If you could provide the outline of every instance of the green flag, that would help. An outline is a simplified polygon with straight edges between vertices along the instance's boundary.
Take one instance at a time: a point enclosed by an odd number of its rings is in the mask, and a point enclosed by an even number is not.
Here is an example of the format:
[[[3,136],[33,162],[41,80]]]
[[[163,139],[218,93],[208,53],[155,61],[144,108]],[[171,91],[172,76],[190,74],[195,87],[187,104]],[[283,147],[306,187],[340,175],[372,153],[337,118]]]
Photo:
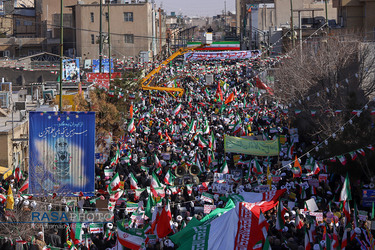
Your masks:
[[[152,208],[155,204],[154,199],[153,199],[151,194],[149,194],[149,195],[146,206],[145,211],[145,215],[149,218],[151,219],[152,218],[152,214],[151,210]]]

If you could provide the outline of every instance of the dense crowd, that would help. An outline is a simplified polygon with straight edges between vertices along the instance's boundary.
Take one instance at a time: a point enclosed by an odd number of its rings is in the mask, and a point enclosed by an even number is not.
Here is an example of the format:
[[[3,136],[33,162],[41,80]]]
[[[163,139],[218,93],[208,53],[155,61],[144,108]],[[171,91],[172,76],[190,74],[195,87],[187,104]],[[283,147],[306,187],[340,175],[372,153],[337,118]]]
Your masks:
[[[97,196],[118,201],[114,208],[114,223],[107,223],[100,233],[92,234],[89,243],[78,243],[82,249],[108,249],[116,246],[116,223],[120,222],[127,228],[147,230],[152,224],[154,211],[169,205],[171,210],[171,233],[160,239],[147,238],[145,249],[174,249],[178,247],[169,237],[183,229],[194,217],[201,221],[209,212],[204,208],[225,208],[230,200],[236,202],[233,197],[244,192],[266,192],[272,190],[286,190],[282,197],[284,224],[281,229],[277,223],[277,206],[263,214],[269,224],[268,239],[272,249],[305,249],[305,233],[309,232],[309,241],[313,249],[325,249],[328,240],[334,241],[336,236],[341,243],[345,229],[348,233],[346,249],[370,249],[373,239],[365,219],[357,217],[354,202],[360,207],[361,184],[352,186],[353,199],[348,215],[339,199],[344,180],[342,176],[327,173],[327,166],[304,153],[311,144],[298,135],[298,130],[290,126],[289,119],[284,106],[273,100],[269,89],[258,89],[257,77],[250,67],[250,62],[219,61],[192,63],[181,71],[186,75],[174,84],[183,87],[186,91],[181,99],[164,92],[142,93],[134,101],[128,121],[124,126],[126,133],[120,138],[114,139],[109,145],[103,140],[98,141],[97,148],[108,154],[105,162],[96,164],[95,172]],[[280,140],[280,155],[266,157],[224,152],[224,136],[233,136],[256,140]],[[52,232],[40,233],[33,240],[40,250],[45,245],[63,247],[65,240],[65,230],[57,230]],[[124,192],[121,196],[114,198],[107,192],[111,179],[115,174],[119,175]],[[84,209],[94,211],[96,206],[91,197],[85,197]],[[127,204],[138,203],[136,211],[127,210]],[[294,168],[296,160],[301,167],[300,172]],[[151,198],[153,207],[150,211],[146,211]],[[164,77],[176,73],[171,70]],[[83,231],[89,233],[89,224]],[[105,174],[111,169],[115,170],[109,175]],[[209,75],[213,75],[213,81],[209,81]],[[313,212],[311,205],[317,204]],[[204,192],[209,198],[202,198]]]

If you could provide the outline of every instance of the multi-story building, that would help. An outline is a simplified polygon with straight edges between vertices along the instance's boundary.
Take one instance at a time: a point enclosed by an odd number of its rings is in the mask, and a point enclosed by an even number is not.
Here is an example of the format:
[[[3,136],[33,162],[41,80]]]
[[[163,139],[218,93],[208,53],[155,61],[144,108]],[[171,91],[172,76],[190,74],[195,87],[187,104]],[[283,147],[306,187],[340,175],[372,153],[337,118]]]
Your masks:
[[[104,44],[103,49],[103,54],[108,56],[108,21],[110,25],[110,34],[111,56],[119,58],[128,57],[136,57],[140,55],[140,52],[148,51],[152,58],[151,51],[160,53],[162,48],[166,43],[166,36],[165,15],[162,10],[157,10],[153,11],[152,4],[147,2],[140,3],[121,4],[110,4],[109,13],[106,4],[103,9],[102,30]],[[76,29],[74,42],[77,55],[83,59],[95,59],[99,58],[99,39],[100,7],[97,2],[92,4],[79,4],[71,6],[73,15],[73,24]]]
[[[272,36],[283,28],[286,27],[290,27],[292,19],[294,28],[302,27],[304,25],[303,20],[310,20],[319,17],[326,18],[326,9],[328,14],[327,19],[330,20],[337,20],[336,9],[333,7],[332,2],[327,0],[327,6],[325,0],[267,0],[263,1],[257,0],[236,0],[237,20],[237,33],[241,36],[242,46],[243,49],[258,48],[261,44],[269,42],[272,43]],[[291,10],[291,2],[293,7]]]
[[[341,27],[348,30],[352,32],[362,32],[368,40],[375,40],[375,0],[333,0],[333,5],[337,10],[338,22]]]

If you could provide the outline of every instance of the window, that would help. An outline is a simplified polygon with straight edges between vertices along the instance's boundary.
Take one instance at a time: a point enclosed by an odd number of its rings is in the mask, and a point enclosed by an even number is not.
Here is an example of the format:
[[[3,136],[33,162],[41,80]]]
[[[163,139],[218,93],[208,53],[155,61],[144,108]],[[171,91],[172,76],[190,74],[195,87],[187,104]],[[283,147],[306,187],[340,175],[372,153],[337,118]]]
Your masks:
[[[21,24],[20,20],[16,19],[16,26],[20,26]]]
[[[105,18],[108,23],[109,17],[109,15],[107,11],[105,14]]]
[[[124,12],[124,21],[127,22],[133,22],[133,12]]]
[[[91,11],[90,16],[91,22],[94,22],[94,13],[92,12]]]
[[[124,37],[125,43],[132,43],[133,45],[134,41],[134,35],[132,34],[125,34]]]
[[[91,44],[95,44],[95,38],[94,34],[91,34]]]
[[[33,24],[33,22],[31,21],[24,21],[24,25],[27,26],[32,26]]]

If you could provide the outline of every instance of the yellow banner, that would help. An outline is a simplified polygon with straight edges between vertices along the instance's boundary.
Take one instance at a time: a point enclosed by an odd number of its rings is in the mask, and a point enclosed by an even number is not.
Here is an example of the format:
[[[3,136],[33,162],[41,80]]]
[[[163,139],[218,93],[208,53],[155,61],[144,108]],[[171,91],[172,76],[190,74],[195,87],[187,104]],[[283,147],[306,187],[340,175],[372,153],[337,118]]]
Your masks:
[[[242,138],[229,136],[225,136],[224,141],[225,152],[239,153],[244,154],[260,156],[278,156],[280,150],[279,143],[279,139],[275,140],[263,141],[253,140]]]

